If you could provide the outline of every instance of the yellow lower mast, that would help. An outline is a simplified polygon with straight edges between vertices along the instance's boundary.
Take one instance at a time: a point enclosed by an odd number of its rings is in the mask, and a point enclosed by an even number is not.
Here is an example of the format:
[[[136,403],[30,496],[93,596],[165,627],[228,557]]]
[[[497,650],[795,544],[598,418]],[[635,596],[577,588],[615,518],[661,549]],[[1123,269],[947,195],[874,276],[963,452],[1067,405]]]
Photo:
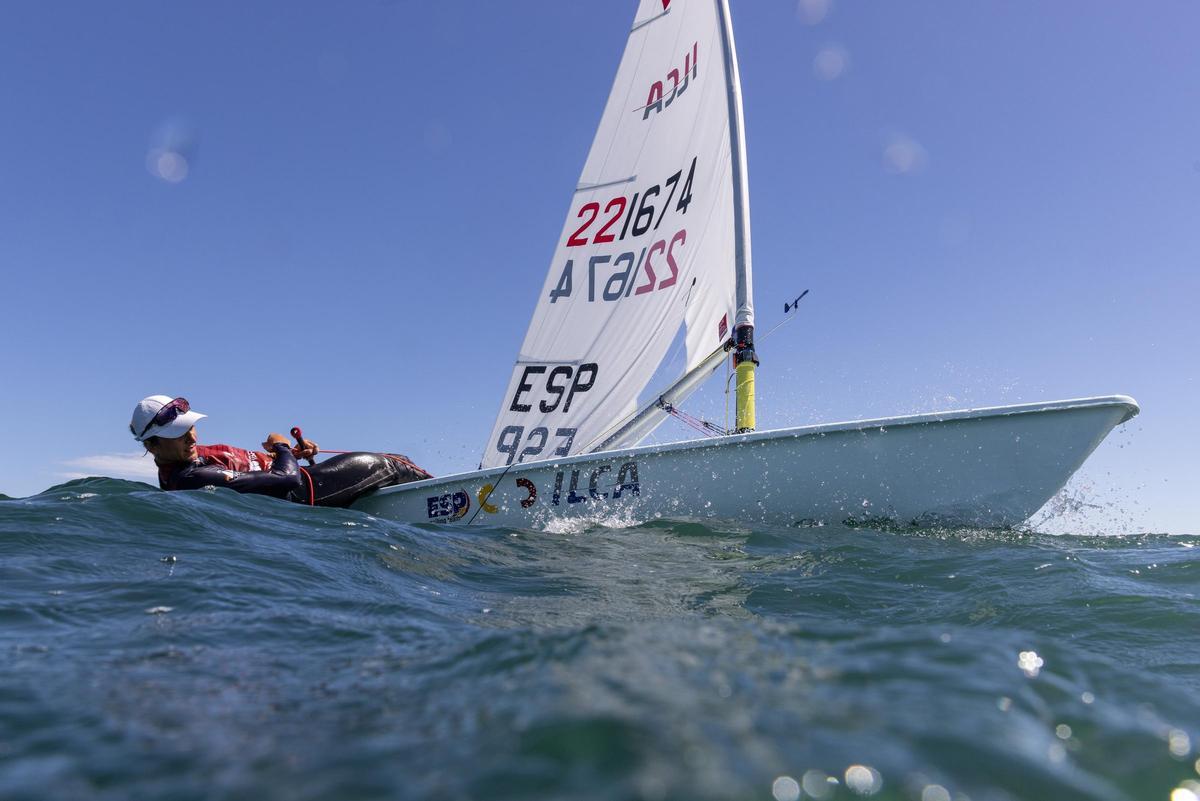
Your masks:
[[[736,405],[735,418],[735,433],[742,433],[754,430],[756,426],[755,403],[755,373],[758,363],[753,344],[753,325],[742,325],[735,328],[734,343],[734,354]]]

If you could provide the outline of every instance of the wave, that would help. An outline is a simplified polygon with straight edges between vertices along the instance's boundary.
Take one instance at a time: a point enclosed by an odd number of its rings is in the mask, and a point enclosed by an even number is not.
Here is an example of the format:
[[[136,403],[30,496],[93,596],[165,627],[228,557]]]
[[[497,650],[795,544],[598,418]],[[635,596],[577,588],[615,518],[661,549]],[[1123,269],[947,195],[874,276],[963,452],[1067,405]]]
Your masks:
[[[918,798],[940,786],[953,797],[1160,798],[1194,780],[1200,674],[1191,656],[1200,644],[1196,538],[1151,534],[1106,537],[894,525],[758,528],[685,520],[599,520],[550,531],[401,524],[350,510],[311,508],[223,490],[165,493],[140,482],[93,478],[71,481],[0,506],[0,652],[8,657],[0,682],[0,795],[7,797],[466,797],[695,798],[764,797],[785,777],[811,797],[848,798],[850,784],[878,798]]]

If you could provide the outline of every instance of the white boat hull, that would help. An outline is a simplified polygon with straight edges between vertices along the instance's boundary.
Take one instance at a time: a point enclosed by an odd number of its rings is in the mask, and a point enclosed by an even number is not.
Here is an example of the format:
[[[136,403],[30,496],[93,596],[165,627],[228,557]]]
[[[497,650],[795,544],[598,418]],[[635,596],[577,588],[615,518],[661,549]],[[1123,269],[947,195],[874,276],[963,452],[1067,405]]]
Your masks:
[[[1136,401],[1123,395],[800,427],[575,456],[452,475],[381,490],[356,502],[354,508],[400,521],[541,528],[558,518],[717,519],[743,524],[808,525],[885,519],[907,524],[947,524],[992,527],[1018,526],[1057,492],[1110,431],[1139,412]]]

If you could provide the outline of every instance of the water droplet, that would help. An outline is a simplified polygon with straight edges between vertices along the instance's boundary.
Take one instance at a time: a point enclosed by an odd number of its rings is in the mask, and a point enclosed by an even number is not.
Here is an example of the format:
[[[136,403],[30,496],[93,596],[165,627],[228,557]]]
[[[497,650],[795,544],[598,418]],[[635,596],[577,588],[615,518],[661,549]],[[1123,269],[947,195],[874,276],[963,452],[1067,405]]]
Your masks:
[[[1025,674],[1029,677],[1036,677],[1044,665],[1044,660],[1033,650],[1020,652],[1018,660],[1018,665]]]

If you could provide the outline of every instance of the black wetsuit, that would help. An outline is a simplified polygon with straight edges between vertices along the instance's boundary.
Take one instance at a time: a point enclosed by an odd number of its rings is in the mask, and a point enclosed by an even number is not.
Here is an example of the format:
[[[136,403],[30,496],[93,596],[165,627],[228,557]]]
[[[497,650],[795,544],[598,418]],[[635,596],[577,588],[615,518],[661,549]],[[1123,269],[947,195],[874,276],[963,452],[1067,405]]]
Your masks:
[[[399,461],[382,454],[363,452],[340,454],[312,467],[301,469],[287,443],[275,443],[275,454],[270,471],[243,472],[231,470],[202,458],[172,468],[159,480],[162,488],[168,490],[195,489],[211,486],[226,487],[241,493],[263,494],[300,503],[325,506],[346,507],[361,495],[378,488],[405,483],[423,478]]]

